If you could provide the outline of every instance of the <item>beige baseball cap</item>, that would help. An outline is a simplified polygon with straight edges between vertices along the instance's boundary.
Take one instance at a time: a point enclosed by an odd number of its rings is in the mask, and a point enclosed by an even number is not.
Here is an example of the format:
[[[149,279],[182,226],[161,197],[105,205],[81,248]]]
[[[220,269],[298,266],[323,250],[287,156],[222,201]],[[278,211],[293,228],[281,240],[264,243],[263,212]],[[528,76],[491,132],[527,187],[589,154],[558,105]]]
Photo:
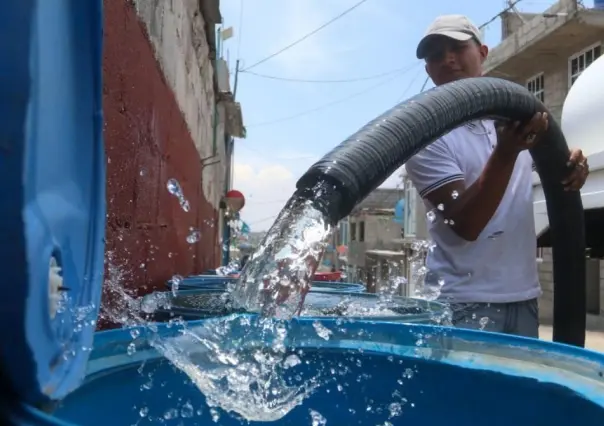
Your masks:
[[[430,40],[435,36],[443,36],[462,41],[466,41],[473,38],[482,43],[480,31],[466,16],[460,15],[443,15],[436,18],[428,28],[424,36],[419,43],[417,48],[416,55],[418,59],[424,59],[426,56],[426,48]]]

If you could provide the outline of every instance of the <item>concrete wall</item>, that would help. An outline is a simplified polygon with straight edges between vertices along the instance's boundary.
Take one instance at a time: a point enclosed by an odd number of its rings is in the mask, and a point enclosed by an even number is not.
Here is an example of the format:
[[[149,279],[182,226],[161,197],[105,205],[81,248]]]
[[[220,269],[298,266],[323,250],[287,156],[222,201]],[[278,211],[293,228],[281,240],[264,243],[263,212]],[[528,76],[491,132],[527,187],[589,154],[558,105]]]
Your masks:
[[[356,223],[356,240],[349,239],[348,254],[348,264],[360,267],[365,266],[365,254],[367,250],[381,249],[382,250],[394,250],[399,247],[392,240],[401,238],[401,226],[393,221],[393,216],[375,215],[368,213],[360,213],[357,215],[349,217],[349,233],[351,224]],[[365,236],[364,241],[359,241],[359,227],[360,222],[365,222]]]
[[[534,73],[530,74],[518,74],[513,76],[509,76],[509,79],[519,84],[526,85],[527,81],[539,73],[544,73],[544,90],[545,104],[548,108],[556,120],[560,122],[563,103],[569,90],[569,58],[574,54],[599,42],[604,43],[604,30],[601,35],[595,37],[584,43],[576,45],[574,49],[551,58],[548,62],[539,67],[537,66]]]
[[[145,18],[143,23],[131,1],[105,0],[104,56],[103,61],[103,105],[105,120],[104,132],[107,158],[107,266],[104,306],[124,301],[123,297],[114,295],[126,287],[134,295],[141,295],[156,289],[165,289],[164,283],[174,274],[191,275],[217,266],[220,262],[216,205],[221,187],[221,165],[202,168],[199,156],[210,156],[212,144],[212,114],[214,98],[211,68],[200,13],[193,8],[196,1],[165,1],[151,14],[149,9],[139,8],[138,13]],[[177,179],[190,206],[188,213],[181,208],[176,198],[167,191],[166,182],[172,178]],[[201,241],[191,245],[186,240],[192,227],[201,232]],[[217,132],[219,147],[224,147],[222,132],[220,127]],[[160,2],[141,1],[140,5],[156,5]],[[148,32],[155,35],[149,40]]]
[[[214,92],[214,71],[210,57],[210,52],[204,28],[204,18],[200,10],[200,0],[190,0],[168,1],[162,0],[134,0],[138,16],[144,22],[157,59],[166,81],[172,90],[189,129],[200,158],[216,157],[208,162],[221,161],[204,168],[201,179],[205,198],[217,209],[223,191],[226,172],[224,136],[224,121],[225,113],[221,104],[218,108],[217,130],[214,130],[214,115],[216,100]],[[212,150],[215,144],[216,151]]]

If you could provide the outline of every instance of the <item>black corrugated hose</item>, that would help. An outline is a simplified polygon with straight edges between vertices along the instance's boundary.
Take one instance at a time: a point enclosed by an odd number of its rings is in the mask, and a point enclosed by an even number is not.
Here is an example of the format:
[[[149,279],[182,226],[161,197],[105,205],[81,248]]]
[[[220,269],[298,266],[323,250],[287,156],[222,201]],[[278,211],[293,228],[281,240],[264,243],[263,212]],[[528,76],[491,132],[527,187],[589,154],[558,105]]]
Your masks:
[[[369,123],[327,154],[307,171],[297,183],[297,193],[315,201],[334,224],[349,214],[353,208],[417,152],[445,133],[466,122],[481,118],[505,119],[527,121],[537,112],[547,112],[545,106],[522,86],[502,79],[481,77],[466,79],[440,86],[409,99]],[[569,150],[559,125],[550,115],[549,128],[543,138],[530,152],[533,158],[544,189],[552,238],[554,279],[554,306],[553,341],[584,347],[585,341],[586,312],[584,215],[580,193],[575,191],[565,191],[561,182],[568,173]]]

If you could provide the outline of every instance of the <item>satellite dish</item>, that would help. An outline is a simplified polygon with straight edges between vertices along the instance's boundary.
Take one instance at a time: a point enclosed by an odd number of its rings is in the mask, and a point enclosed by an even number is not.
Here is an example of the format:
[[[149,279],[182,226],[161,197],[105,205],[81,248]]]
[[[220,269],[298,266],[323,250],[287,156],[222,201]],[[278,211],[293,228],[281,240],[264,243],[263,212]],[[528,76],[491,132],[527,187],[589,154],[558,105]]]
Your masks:
[[[572,86],[564,102],[561,119],[561,126],[569,147],[581,149],[586,156],[601,152],[604,146],[604,56],[600,56],[597,60],[586,68]]]

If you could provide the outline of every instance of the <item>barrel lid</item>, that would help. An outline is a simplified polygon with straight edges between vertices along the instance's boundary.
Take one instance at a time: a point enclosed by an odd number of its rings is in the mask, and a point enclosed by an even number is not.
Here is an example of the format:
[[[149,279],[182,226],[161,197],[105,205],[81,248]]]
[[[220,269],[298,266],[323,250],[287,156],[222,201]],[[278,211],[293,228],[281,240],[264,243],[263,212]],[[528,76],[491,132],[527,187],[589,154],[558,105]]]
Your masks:
[[[0,40],[9,41],[0,43],[0,134],[0,260],[3,294],[0,298],[0,366],[2,379],[28,404],[39,405],[61,399],[80,384],[92,345],[100,301],[103,275],[105,200],[104,152],[102,138],[102,0],[86,0],[72,2],[47,0],[7,2],[0,17]]]

